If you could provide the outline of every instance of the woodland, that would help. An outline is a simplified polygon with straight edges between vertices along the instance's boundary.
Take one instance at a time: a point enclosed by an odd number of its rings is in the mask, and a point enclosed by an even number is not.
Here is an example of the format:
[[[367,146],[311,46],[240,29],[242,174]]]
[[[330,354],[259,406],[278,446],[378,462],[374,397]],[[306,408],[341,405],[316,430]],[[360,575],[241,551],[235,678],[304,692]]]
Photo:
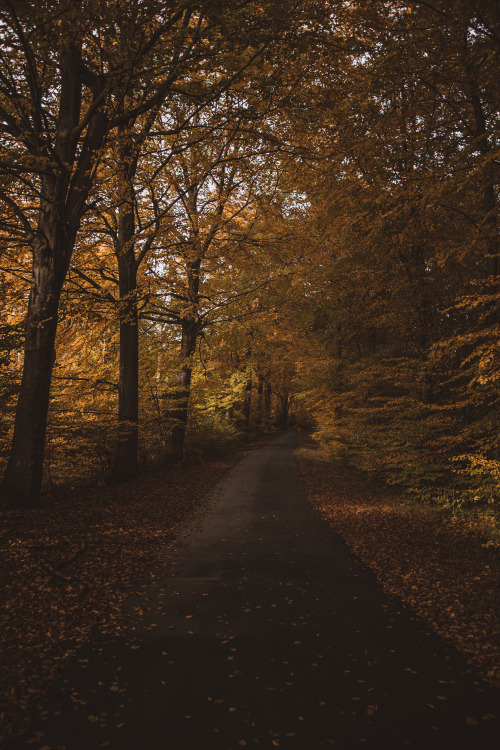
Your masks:
[[[161,543],[182,531],[182,522],[245,446],[272,439],[278,430],[300,428],[306,438],[296,460],[308,498],[388,587],[462,650],[484,679],[498,683],[498,551],[500,547],[499,306],[500,2],[494,0],[31,0],[0,0],[0,515],[1,581],[5,605],[0,617],[6,657],[2,658],[0,719],[6,737],[26,724],[30,703],[95,627],[112,633],[138,573],[161,565]]]
[[[418,0],[360,3],[343,0],[84,0],[2,0],[0,76],[0,373],[2,496],[11,508],[35,507],[54,489],[128,480],[145,471],[228,452],[252,433],[288,425],[311,429],[323,452],[418,499],[480,515],[489,530],[489,544],[496,545],[500,482],[499,379],[498,195],[500,6],[493,0]]]

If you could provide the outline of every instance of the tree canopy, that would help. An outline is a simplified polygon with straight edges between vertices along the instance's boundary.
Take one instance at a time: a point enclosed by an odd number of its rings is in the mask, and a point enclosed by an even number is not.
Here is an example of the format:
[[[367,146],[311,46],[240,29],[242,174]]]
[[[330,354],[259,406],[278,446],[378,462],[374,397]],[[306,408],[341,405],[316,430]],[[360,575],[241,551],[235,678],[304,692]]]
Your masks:
[[[123,480],[147,468],[226,448],[253,431],[279,426],[310,427],[326,452],[422,498],[475,508],[494,518],[500,494],[498,204],[500,8],[489,0],[350,3],[346,0],[239,1],[228,5],[211,0],[175,2],[11,2],[2,0],[0,78],[0,301],[0,388],[5,498],[16,506],[36,504],[46,483]]]

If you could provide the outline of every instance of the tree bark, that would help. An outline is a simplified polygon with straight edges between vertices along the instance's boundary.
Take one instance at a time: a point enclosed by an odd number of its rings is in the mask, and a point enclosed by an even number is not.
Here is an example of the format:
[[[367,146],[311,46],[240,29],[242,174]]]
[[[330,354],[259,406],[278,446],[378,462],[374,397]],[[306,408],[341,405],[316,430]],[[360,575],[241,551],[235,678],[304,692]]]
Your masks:
[[[65,271],[64,267],[55,268],[54,257],[58,254],[48,247],[45,239],[38,237],[34,243],[32,285],[27,311],[23,369],[20,394],[18,399],[11,454],[2,487],[2,494],[10,505],[17,507],[30,507],[38,504],[42,479],[46,430],[52,372],[55,356],[54,350],[59,302]],[[58,244],[54,237],[52,245]]]
[[[36,231],[28,236],[32,249],[32,283],[26,319],[26,332],[21,390],[17,405],[10,459],[2,485],[2,494],[10,505],[22,508],[39,505],[42,478],[46,431],[52,373],[55,358],[54,347],[60,298],[93,177],[92,173],[109,124],[106,114],[101,107],[97,107],[90,118],[83,136],[78,128],[80,121],[82,97],[81,48],[71,42],[61,55],[60,66],[61,78],[58,116],[53,151],[47,158],[47,168],[41,179],[39,213]],[[41,137],[37,142],[37,149],[44,151],[46,143]],[[99,83],[93,93],[97,99],[101,92]]]
[[[120,354],[118,391],[119,397],[118,420],[118,435],[115,445],[112,477],[114,481],[122,481],[134,477],[138,470],[138,417],[139,413],[138,394],[138,362],[139,354],[137,292],[137,270],[132,251],[118,257],[120,296]]]
[[[184,448],[187,425],[192,371],[191,358],[195,351],[198,338],[199,326],[197,315],[197,311],[199,300],[199,289],[201,260],[199,256],[186,264],[187,278],[187,293],[188,308],[186,312],[181,318],[181,344],[180,353],[181,367],[176,376],[175,390],[172,399],[169,415],[173,421],[173,426],[169,436],[168,445],[168,455],[170,460],[176,464],[183,460]]]
[[[112,477],[113,481],[123,481],[136,476],[138,469],[138,450],[139,384],[138,371],[139,352],[138,329],[137,284],[137,271],[138,267],[135,255],[135,195],[133,183],[137,167],[138,153],[134,153],[133,145],[130,138],[125,137],[119,158],[118,173],[118,230],[115,247],[118,269],[119,285],[120,345],[118,392],[119,396],[118,415],[118,432],[115,444]]]

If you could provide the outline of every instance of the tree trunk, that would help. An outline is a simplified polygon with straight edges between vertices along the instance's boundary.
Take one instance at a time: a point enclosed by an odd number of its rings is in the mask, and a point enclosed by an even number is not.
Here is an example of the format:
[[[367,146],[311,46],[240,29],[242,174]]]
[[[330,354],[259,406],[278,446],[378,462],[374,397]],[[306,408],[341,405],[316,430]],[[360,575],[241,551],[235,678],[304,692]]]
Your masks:
[[[114,481],[122,481],[134,477],[138,470],[138,359],[139,355],[136,265],[133,252],[130,251],[118,257],[120,296],[120,353],[118,390],[119,396],[118,421],[118,434],[115,446],[112,476]]]
[[[46,225],[44,236],[41,231],[33,243],[32,286],[28,305],[21,388],[17,406],[11,454],[2,486],[2,494],[10,505],[16,507],[30,507],[39,505],[42,478],[47,420],[52,372],[55,356],[54,346],[57,327],[57,319],[62,285],[67,269],[65,258],[69,258],[68,247],[63,254],[56,238],[63,233],[53,229],[52,237],[49,237],[49,229]],[[54,259],[63,256],[63,261],[57,268]]]
[[[173,420],[173,426],[169,437],[168,446],[169,458],[175,463],[182,462],[188,417],[188,412],[191,383],[192,367],[190,361],[195,351],[199,330],[197,315],[199,300],[199,285],[200,279],[201,257],[195,257],[195,259],[187,262],[186,266],[187,280],[187,296],[188,308],[186,312],[181,318],[181,347],[180,351],[181,367],[176,376],[176,383],[169,415]]]
[[[181,321],[182,338],[181,343],[181,359],[184,363],[176,376],[175,391],[172,398],[172,405],[169,411],[169,416],[174,420],[168,443],[169,458],[175,463],[180,462],[183,458],[185,438],[188,418],[188,411],[191,383],[192,367],[188,361],[195,351],[198,333],[198,325],[196,319],[189,317]]]
[[[289,395],[287,392],[286,394],[280,395],[281,409],[280,422],[280,426],[286,429],[288,428],[289,412]]]
[[[264,420],[263,406],[264,384],[264,380],[263,376],[259,374],[258,376],[257,395],[256,418],[256,427],[259,432],[262,428]]]
[[[78,231],[93,178],[93,171],[109,125],[109,120],[102,106],[96,107],[83,132],[79,129],[82,99],[81,46],[70,42],[60,57],[60,91],[56,135],[50,160],[42,177],[38,224],[34,237],[30,232],[26,238],[31,242],[33,254],[32,284],[27,313],[23,371],[20,395],[18,401],[10,459],[2,486],[2,493],[11,505],[22,507],[38,505],[40,498],[47,420],[53,364],[58,311],[62,287],[67,274]],[[101,96],[103,85],[99,80],[93,88],[94,101]]]
[[[118,418],[118,433],[115,445],[112,477],[113,481],[123,481],[134,477],[138,471],[138,361],[139,355],[137,293],[137,264],[135,256],[135,194],[133,182],[137,167],[138,154],[134,152],[132,141],[121,129],[123,144],[119,158],[117,182],[118,214],[118,233],[115,245],[119,278],[120,350],[118,391],[119,395]]]
[[[116,482],[133,478],[138,472],[139,376],[138,306],[137,293],[137,273],[146,251],[143,246],[143,251],[136,258],[135,247],[135,222],[136,196],[134,184],[142,146],[155,120],[160,105],[158,103],[149,113],[145,124],[140,132],[134,134],[133,129],[135,122],[135,117],[119,127],[119,149],[118,154],[116,190],[118,210],[118,233],[114,247],[119,274],[120,316],[120,339],[118,433],[115,445],[112,477]],[[123,103],[124,108],[131,104],[130,97],[126,96]]]
[[[485,236],[486,262],[486,270],[488,277],[487,294],[494,296],[498,294],[498,253],[499,255],[497,208],[495,170],[493,162],[489,162],[484,170],[483,197],[483,215],[482,228]],[[483,157],[488,160],[491,150],[491,145],[487,135],[486,119],[482,102],[478,94],[474,93],[472,97],[472,103],[474,114],[478,144]],[[495,325],[498,321],[497,311],[494,307],[486,317],[486,325]],[[475,84],[471,85],[475,88]]]
[[[243,429],[247,435],[250,431],[251,417],[252,393],[252,371],[250,365],[247,370],[246,376],[247,376],[245,385],[243,409]]]
[[[264,405],[265,423],[266,429],[269,429],[271,423],[272,409],[272,386],[266,382],[264,392]]]

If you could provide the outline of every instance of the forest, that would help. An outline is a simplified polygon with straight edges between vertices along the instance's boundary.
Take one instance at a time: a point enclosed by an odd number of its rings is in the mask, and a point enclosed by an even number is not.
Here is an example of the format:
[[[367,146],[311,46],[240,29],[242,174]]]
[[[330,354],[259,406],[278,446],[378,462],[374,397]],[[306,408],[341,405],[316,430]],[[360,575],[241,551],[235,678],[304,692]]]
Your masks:
[[[0,77],[0,298],[0,370],[2,497],[14,508],[37,506],[55,488],[123,481],[157,467],[224,453],[255,432],[286,426],[310,428],[325,453],[427,502],[479,513],[491,527],[491,544],[495,544],[500,483],[498,205],[500,7],[490,0],[418,0],[360,3],[343,0],[114,0],[2,1]]]
[[[255,554],[256,569],[270,561],[267,592],[262,578],[254,585],[252,601],[241,581],[228,576],[237,618],[261,613],[274,634],[273,616],[302,625],[322,605],[325,623],[333,617],[325,587],[353,616],[341,671],[327,684],[344,685],[340,692],[358,701],[378,664],[384,664],[376,693],[367,693],[352,736],[364,742],[391,690],[400,697],[404,680],[424,679],[427,668],[412,640],[406,652],[389,639],[405,605],[463,654],[479,680],[500,685],[498,582],[500,548],[500,281],[499,278],[500,0],[0,0],[0,576],[4,606],[0,614],[0,738],[16,742],[37,710],[42,724],[49,713],[36,702],[96,631],[108,636],[115,652],[145,601],[157,614],[164,601],[165,644],[162,642],[148,673],[186,644],[186,664],[163,676],[174,705],[185,675],[202,693],[203,679],[233,667],[250,641],[249,672],[258,666],[261,631],[256,639],[221,639],[230,625],[216,570],[201,601],[207,606],[207,623],[187,598],[184,618],[174,612],[178,599],[140,599],[147,587],[162,581],[165,545],[180,538],[180,547],[208,493],[251,450],[265,462],[267,446],[286,445],[295,473],[276,462],[281,480],[268,481],[269,503],[304,493],[298,531],[317,528],[307,515],[311,504],[400,605],[383,604],[383,616],[390,619],[379,633],[368,616],[360,623],[353,602],[367,593],[356,576],[338,590],[335,554],[321,557],[302,587],[302,558],[271,512],[266,517],[267,549],[257,535],[252,546],[243,534],[234,534],[229,568]],[[480,689],[477,708],[461,708],[448,664],[410,722],[435,730],[440,721],[458,734],[437,746],[480,747],[466,732],[495,730],[487,697]],[[261,729],[257,744],[314,747],[310,738],[323,731],[324,686],[312,680],[315,707],[278,731]],[[68,717],[80,710],[85,732],[124,727],[121,714],[92,708],[69,681]],[[306,668],[320,671],[335,651],[319,623]],[[109,697],[126,701],[127,684],[117,672],[99,683]],[[72,728],[71,741],[82,747],[108,747],[114,736],[85,743],[85,733]],[[251,721],[237,725],[233,740],[243,746],[254,741]],[[220,628],[208,648],[194,639],[197,625]],[[34,748],[66,747],[36,730],[29,741]],[[275,690],[275,653],[262,666],[268,690]],[[230,655],[201,668],[210,648],[230,648]],[[358,665],[348,663],[361,629],[366,640]],[[393,685],[383,688],[386,667],[401,658]],[[124,649],[141,656],[150,631]],[[329,714],[341,723],[356,714],[351,706]],[[404,714],[386,707],[390,732]],[[227,731],[239,707],[213,725]],[[301,731],[312,733],[304,745],[293,745]],[[128,597],[131,592],[139,599],[132,617]],[[378,656],[366,662],[370,638]],[[292,633],[290,651],[304,647]],[[112,746],[124,750],[133,733]],[[449,704],[464,717],[445,716]],[[297,684],[298,706],[307,690]],[[194,708],[187,701],[185,720],[191,719]],[[209,700],[215,712],[224,700]]]

